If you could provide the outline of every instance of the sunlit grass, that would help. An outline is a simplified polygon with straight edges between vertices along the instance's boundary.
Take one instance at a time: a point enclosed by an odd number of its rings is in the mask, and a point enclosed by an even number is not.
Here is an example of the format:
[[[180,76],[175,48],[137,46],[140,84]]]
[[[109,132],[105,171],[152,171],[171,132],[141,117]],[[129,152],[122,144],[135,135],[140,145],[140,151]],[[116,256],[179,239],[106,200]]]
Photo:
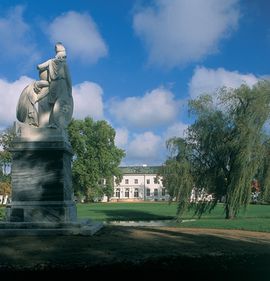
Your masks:
[[[132,220],[136,221],[155,220],[173,220],[169,225],[173,226],[182,227],[218,228],[231,229],[240,229],[245,230],[270,232],[270,205],[249,205],[246,210],[241,210],[237,218],[232,220],[226,220],[224,212],[223,204],[218,204],[210,213],[206,213],[199,219],[196,215],[195,217],[193,211],[186,212],[182,218],[184,221],[180,223],[175,222],[176,217],[177,205],[176,203],[169,204],[166,202],[157,202],[153,203],[103,203],[81,204],[77,204],[78,216],[80,218],[90,218],[94,220],[109,221],[125,221]]]
[[[213,228],[234,229],[240,229],[245,230],[270,232],[270,205],[249,205],[246,210],[241,210],[237,217],[232,220],[226,220],[225,217],[223,204],[219,204],[209,213],[205,213],[200,219],[196,216],[195,216],[193,211],[186,212],[181,218],[183,222],[176,222],[177,203],[170,204],[167,202],[143,202],[141,203],[101,203],[77,204],[77,214],[79,219],[90,219],[100,221],[139,221],[162,220],[171,220],[169,226],[184,227]],[[4,213],[5,207],[0,207],[0,220],[4,220]]]

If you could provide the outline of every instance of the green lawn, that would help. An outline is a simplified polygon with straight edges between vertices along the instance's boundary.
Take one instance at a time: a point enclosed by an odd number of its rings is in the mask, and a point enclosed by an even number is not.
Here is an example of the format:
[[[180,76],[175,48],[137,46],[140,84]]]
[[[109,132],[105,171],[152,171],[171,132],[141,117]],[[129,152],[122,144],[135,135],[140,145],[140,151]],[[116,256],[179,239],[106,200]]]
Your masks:
[[[103,221],[127,221],[132,220],[136,221],[165,220],[172,220],[169,224],[170,226],[183,227],[218,228],[231,229],[237,229],[270,232],[270,205],[249,205],[246,211],[240,212],[237,218],[233,220],[228,220],[224,219],[224,212],[222,204],[218,204],[212,212],[204,214],[199,220],[192,212],[188,212],[183,216],[183,220],[180,224],[175,221],[175,216],[177,208],[177,203],[168,204],[167,202],[154,202],[152,203],[146,202],[144,203],[101,203],[77,204],[77,210],[78,218],[83,219],[89,218],[94,220]],[[3,219],[4,209],[3,206],[0,210],[0,219]]]
[[[173,220],[169,225],[179,227],[196,227],[213,228],[236,229],[270,232],[270,205],[249,205],[246,211],[241,211],[236,219],[232,220],[228,220],[224,219],[225,215],[224,216],[223,204],[218,204],[212,212],[204,214],[199,220],[192,212],[187,212],[183,217],[183,223],[175,223],[175,216],[177,207],[176,203],[172,204],[155,202],[156,203],[103,203],[81,204],[77,205],[78,218],[90,218],[94,220],[109,221],[125,221],[132,220],[136,221],[143,220]]]
[[[95,220],[108,221],[112,221],[145,220],[155,220],[174,219],[176,212],[176,205],[174,204],[169,205],[168,203],[151,203],[145,202],[147,203],[101,203],[81,204],[77,204],[77,209],[78,217],[83,218],[91,218]]]

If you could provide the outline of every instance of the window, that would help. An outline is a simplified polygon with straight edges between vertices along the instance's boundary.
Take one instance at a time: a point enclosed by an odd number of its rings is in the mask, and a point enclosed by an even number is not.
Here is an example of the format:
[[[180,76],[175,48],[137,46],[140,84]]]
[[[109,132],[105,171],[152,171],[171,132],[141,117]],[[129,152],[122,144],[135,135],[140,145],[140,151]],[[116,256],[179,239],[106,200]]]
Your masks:
[[[156,178],[155,176],[154,181],[155,184],[159,184],[159,181],[157,177]]]
[[[120,198],[120,189],[118,187],[116,190],[115,196],[118,198]]]
[[[146,190],[146,196],[150,196],[150,189],[148,187]]]
[[[125,197],[128,198],[129,198],[129,188],[126,188],[125,191]]]
[[[154,190],[154,196],[157,197],[158,195],[158,189],[156,187]]]
[[[162,196],[165,196],[166,193],[164,192],[166,191],[164,187],[162,190]]]
[[[125,179],[125,184],[129,184],[129,179]]]
[[[99,185],[105,185],[106,184],[106,180],[104,179],[100,179],[98,182]]]
[[[138,179],[134,179],[134,184],[138,184]]]
[[[148,184],[150,184],[150,179],[147,179],[146,182]]]
[[[139,193],[138,188],[135,188],[134,193],[134,197],[137,198],[139,197]]]

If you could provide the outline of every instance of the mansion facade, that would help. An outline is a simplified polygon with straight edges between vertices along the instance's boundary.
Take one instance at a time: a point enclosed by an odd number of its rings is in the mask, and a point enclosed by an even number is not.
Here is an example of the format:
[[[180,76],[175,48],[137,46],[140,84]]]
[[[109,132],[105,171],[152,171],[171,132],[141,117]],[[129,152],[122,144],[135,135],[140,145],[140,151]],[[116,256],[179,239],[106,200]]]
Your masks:
[[[158,173],[160,166],[148,166],[144,165],[142,166],[134,166],[120,167],[123,175],[122,181],[119,184],[115,183],[114,186],[114,192],[113,197],[110,198],[110,201],[114,201],[118,202],[123,201],[169,201],[169,195],[166,190],[166,188],[162,185],[162,181],[160,177],[158,179]]]

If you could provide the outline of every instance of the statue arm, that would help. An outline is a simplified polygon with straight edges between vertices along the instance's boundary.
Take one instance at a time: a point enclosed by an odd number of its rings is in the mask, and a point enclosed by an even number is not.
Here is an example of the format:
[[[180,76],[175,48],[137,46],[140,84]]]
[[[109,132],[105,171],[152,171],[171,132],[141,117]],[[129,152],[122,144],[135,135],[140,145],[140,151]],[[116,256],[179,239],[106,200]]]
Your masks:
[[[43,87],[40,91],[37,96],[36,102],[38,102],[48,95],[49,91],[49,87]]]
[[[47,69],[49,66],[50,60],[48,60],[42,63],[37,65],[37,69],[42,71],[43,70]]]

